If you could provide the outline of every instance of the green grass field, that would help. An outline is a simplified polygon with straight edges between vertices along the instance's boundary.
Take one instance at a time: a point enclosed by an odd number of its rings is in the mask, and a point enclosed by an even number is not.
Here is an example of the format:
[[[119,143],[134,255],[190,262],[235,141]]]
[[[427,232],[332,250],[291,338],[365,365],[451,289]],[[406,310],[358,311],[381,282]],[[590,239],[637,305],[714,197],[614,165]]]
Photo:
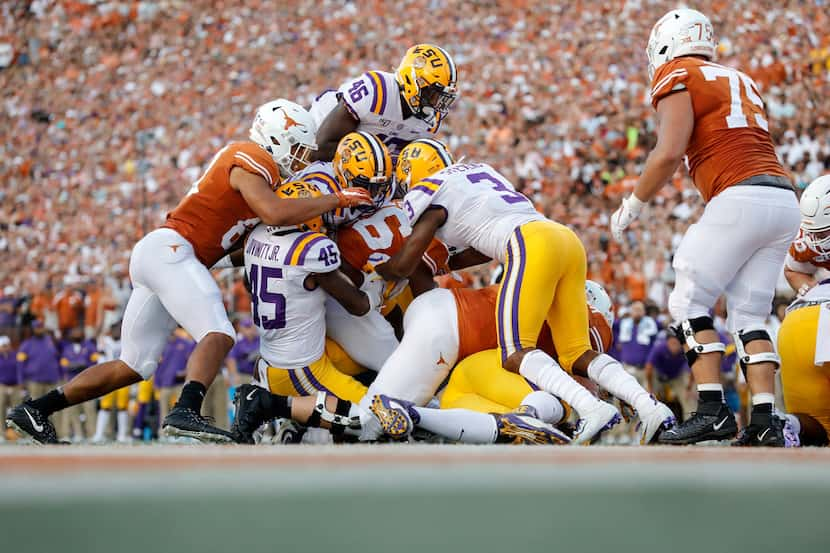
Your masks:
[[[368,446],[268,446],[0,447],[0,552],[152,552],[161,551],[226,552],[424,552],[447,551],[496,552],[562,551],[763,552],[830,551],[830,450],[738,450],[722,447],[548,447],[405,445]]]

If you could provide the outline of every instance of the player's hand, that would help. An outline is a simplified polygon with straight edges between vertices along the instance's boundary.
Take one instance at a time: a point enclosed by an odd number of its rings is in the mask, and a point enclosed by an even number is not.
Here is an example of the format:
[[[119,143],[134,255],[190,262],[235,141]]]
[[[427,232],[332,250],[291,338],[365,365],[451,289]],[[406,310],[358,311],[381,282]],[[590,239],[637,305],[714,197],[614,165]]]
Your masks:
[[[385,280],[376,273],[374,272],[368,274],[364,274],[364,278],[363,283],[359,289],[367,295],[370,305],[370,311],[375,310],[384,303],[384,293],[386,285]]]
[[[622,242],[623,238],[623,233],[628,226],[639,217],[640,213],[646,204],[640,200],[632,193],[628,198],[624,198],[619,209],[612,214],[610,225],[613,238],[618,242]]]
[[[373,199],[366,189],[358,187],[350,187],[337,192],[336,193],[339,208],[347,208],[363,206],[369,207],[374,205]]]

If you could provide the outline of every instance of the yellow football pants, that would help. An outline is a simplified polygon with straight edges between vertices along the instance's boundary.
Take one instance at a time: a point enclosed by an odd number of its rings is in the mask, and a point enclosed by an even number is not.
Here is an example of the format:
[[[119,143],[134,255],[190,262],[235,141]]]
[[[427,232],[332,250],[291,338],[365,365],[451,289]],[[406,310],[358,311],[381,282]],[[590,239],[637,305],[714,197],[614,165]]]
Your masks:
[[[534,390],[526,379],[517,374],[509,372],[501,367],[499,361],[499,349],[490,349],[468,356],[456,365],[441,397],[441,409],[463,408],[486,413],[505,413],[518,407],[526,396]]]
[[[130,392],[130,386],[126,386],[122,388],[109,393],[101,398],[100,403],[100,410],[111,410],[114,406],[120,411],[128,409]]]
[[[265,374],[266,385],[272,393],[287,396],[306,396],[315,394],[319,391],[324,391],[341,399],[356,403],[362,399],[367,390],[365,386],[350,376],[338,370],[326,354],[319,360],[305,367],[298,369],[285,369],[268,366],[264,372],[260,367],[260,375]],[[265,365],[264,361],[260,362]]]
[[[817,305],[794,310],[787,314],[778,332],[778,348],[781,359],[781,376],[786,409],[789,413],[809,415],[818,421],[830,436],[830,362],[819,366],[815,365],[814,361],[819,314],[821,307]]]
[[[500,360],[502,365],[513,352],[535,347],[544,322],[550,326],[560,365],[569,372],[573,364],[584,352],[591,349],[589,336],[585,289],[587,266],[585,250],[577,235],[567,227],[549,220],[543,220],[522,224],[514,233],[508,245],[504,274],[499,291],[496,313]]]
[[[325,347],[325,356],[327,356],[335,367],[342,373],[351,376],[355,376],[367,370],[362,366],[355,362],[339,344],[330,338],[326,338]]]

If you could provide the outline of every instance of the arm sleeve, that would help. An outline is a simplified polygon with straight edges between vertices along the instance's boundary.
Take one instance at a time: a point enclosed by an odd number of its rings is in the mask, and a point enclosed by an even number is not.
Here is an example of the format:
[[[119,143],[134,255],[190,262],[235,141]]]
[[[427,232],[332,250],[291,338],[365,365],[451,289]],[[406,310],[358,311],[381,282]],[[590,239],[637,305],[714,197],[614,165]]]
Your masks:
[[[686,90],[689,78],[689,71],[682,63],[682,59],[678,59],[666,63],[656,70],[653,80],[650,95],[651,104],[656,110],[659,101],[669,95],[679,91]]]

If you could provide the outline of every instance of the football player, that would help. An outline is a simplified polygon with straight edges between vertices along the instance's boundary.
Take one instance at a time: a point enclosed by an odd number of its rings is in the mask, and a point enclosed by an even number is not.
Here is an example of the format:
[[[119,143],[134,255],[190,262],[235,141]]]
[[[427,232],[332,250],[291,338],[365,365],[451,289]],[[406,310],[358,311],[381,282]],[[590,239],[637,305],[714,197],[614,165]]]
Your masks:
[[[781,375],[786,408],[792,415],[786,415],[786,421],[796,427],[793,433],[801,445],[827,445],[830,434],[830,280],[816,281],[815,276],[819,269],[830,269],[830,175],[825,175],[812,182],[802,193],[800,207],[802,219],[800,233],[791,246],[786,259],[784,275],[792,287],[798,291],[798,297],[789,307],[778,334],[778,346],[781,358]],[[792,437],[785,425],[785,439]]]
[[[335,208],[373,204],[365,189],[351,188],[329,196],[295,199],[278,198],[273,192],[282,180],[304,168],[315,145],[315,123],[307,111],[293,102],[277,100],[259,107],[250,132],[251,141],[231,143],[220,150],[187,195],[168,216],[164,226],[149,233],[137,243],[131,254],[130,275],[134,287],[122,322],[122,351],[119,359],[94,366],[84,371],[65,385],[18,406],[9,413],[8,420],[16,429],[41,443],[57,443],[54,429],[47,417],[53,413],[150,377],[155,370],[168,336],[178,322],[199,343],[188,361],[187,379],[178,402],[163,423],[169,434],[188,436],[209,441],[230,441],[228,432],[210,425],[200,414],[203,398],[235,340],[235,332],[227,316],[220,291],[209,271],[257,223],[280,226],[298,224]]]
[[[450,55],[440,47],[430,44],[418,44],[408,50],[394,74],[381,71],[370,71],[357,78],[346,81],[337,91],[329,90],[320,95],[309,109],[320,129],[317,136],[318,147],[313,159],[327,161],[334,157],[339,142],[346,134],[358,130],[374,133],[387,146],[394,161],[404,146],[413,140],[435,134],[457,96],[457,72],[455,64]]]
[[[399,348],[387,362],[362,402],[379,418],[385,434],[397,439],[405,438],[415,425],[452,440],[473,443],[486,443],[513,438],[534,443],[563,443],[560,433],[538,423],[556,424],[564,418],[565,410],[557,399],[546,392],[535,391],[523,377],[502,369],[498,360],[496,325],[494,317],[498,285],[480,289],[436,289],[417,298],[406,313],[404,337]],[[611,344],[613,317],[610,299],[602,288],[592,281],[586,281],[591,342],[594,351],[604,352]],[[441,410],[423,408],[449,374],[449,380],[441,396]],[[546,324],[540,335],[539,347],[556,358],[549,330]]]
[[[281,396],[306,396],[320,392],[329,393],[343,400],[357,402],[363,397],[367,388],[351,377],[340,372],[325,353],[327,297],[335,301],[350,315],[362,317],[374,312],[381,302],[384,282],[378,278],[365,277],[359,290],[343,270],[340,252],[336,244],[322,232],[322,217],[318,216],[299,225],[258,225],[247,239],[244,251],[245,272],[251,287],[253,321],[260,335],[260,357],[256,367],[257,382],[262,388],[243,386],[237,395],[236,402],[239,423],[234,425],[233,433],[238,441],[251,443],[254,421],[264,422],[266,414],[257,412],[266,403],[260,398],[269,393]],[[282,198],[316,198],[324,195],[307,182],[297,181],[282,185],[277,192]]]
[[[581,417],[574,443],[588,443],[621,420],[619,414],[610,404],[601,401],[574,380],[570,373],[588,377],[617,397],[634,406],[643,420],[655,419],[657,427],[673,424],[671,411],[655,401],[615,359],[591,350],[585,304],[586,256],[582,243],[572,230],[543,217],[525,196],[517,192],[508,180],[488,165],[480,163],[453,163],[450,154],[440,142],[413,142],[402,150],[396,170],[398,184],[408,191],[403,201],[414,230],[403,247],[387,262],[376,267],[377,273],[389,280],[410,275],[433,237],[460,250],[472,250],[476,257],[494,258],[506,264],[495,311],[500,363],[506,369],[520,374],[536,385],[569,403]],[[535,346],[545,320],[549,324],[559,357],[558,361]]]
[[[764,325],[787,250],[797,232],[799,221],[798,205],[789,176],[779,162],[768,129],[764,105],[755,83],[744,73],[712,62],[716,49],[710,20],[697,10],[676,9],[663,16],[652,29],[647,48],[652,104],[658,115],[658,140],[634,189],[611,218],[611,232],[618,241],[623,239],[625,229],[639,216],[647,202],[670,180],[684,156],[694,184],[707,204],[701,219],[687,230],[672,260],[677,279],[669,300],[669,309],[697,384],[698,404],[696,413],[673,430],[661,434],[661,443],[680,444],[731,438],[738,432],[734,414],[725,402],[720,377],[720,365],[725,346],[719,339],[710,312],[719,296],[726,295],[729,331],[734,334],[739,360],[752,393],[751,421],[733,445],[784,446],[782,427],[773,414],[775,371],[781,362]]]

